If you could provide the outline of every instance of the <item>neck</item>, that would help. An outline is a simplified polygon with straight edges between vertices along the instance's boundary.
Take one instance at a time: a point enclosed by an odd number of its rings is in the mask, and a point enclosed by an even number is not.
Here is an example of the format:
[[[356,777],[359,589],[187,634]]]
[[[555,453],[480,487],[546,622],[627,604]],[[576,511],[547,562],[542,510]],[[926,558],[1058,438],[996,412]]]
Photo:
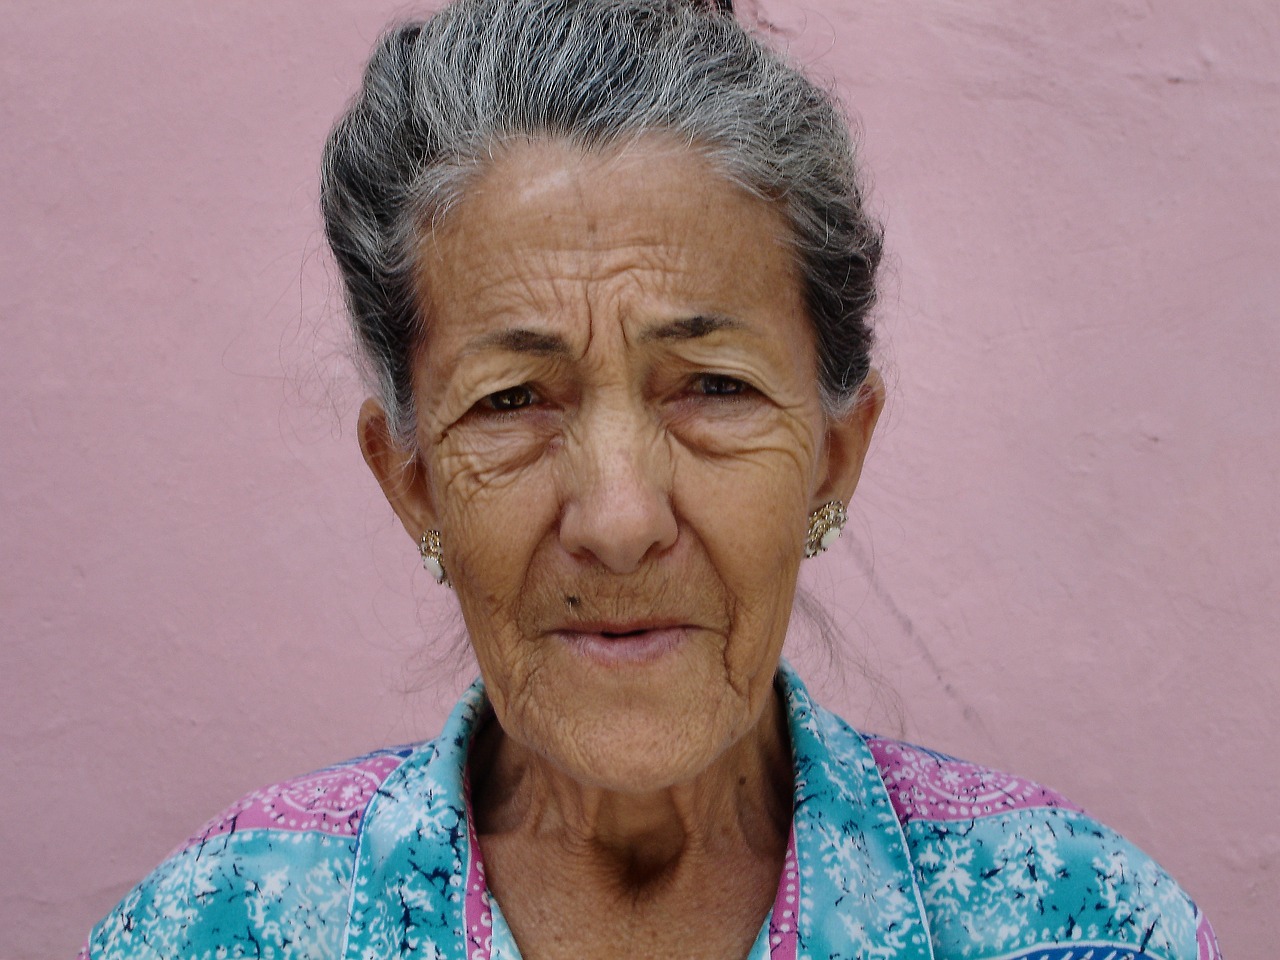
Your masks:
[[[776,689],[750,731],[693,780],[641,793],[613,791],[579,783],[502,732],[492,719],[477,735],[471,751],[472,801],[478,833],[489,841],[534,843],[553,854],[567,855],[593,873],[608,875],[632,891],[698,862],[723,863],[726,852],[781,862],[792,814],[792,765],[785,711]]]

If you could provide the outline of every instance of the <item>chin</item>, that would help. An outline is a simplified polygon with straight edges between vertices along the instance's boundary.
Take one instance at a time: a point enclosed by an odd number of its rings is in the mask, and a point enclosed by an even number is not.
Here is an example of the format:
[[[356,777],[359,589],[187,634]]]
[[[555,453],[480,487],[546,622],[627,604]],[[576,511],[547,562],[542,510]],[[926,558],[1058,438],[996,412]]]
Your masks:
[[[645,697],[627,697],[588,706],[582,702],[538,738],[544,747],[537,751],[568,776],[585,786],[630,794],[651,792],[695,780],[746,732],[750,722],[744,704],[733,705],[722,698],[695,697],[693,689],[686,689],[682,697],[668,687],[652,700]]]
[[[739,689],[726,670],[724,637],[700,630],[662,644],[657,656],[617,657],[608,649],[601,655],[598,640],[554,640],[540,669],[526,675],[518,695],[499,698],[506,707],[499,719],[507,734],[581,786],[630,794],[652,792],[695,780],[749,732],[758,718],[761,702],[747,688]],[[760,666],[757,679],[772,688],[772,671]]]
[[[675,740],[668,729],[664,739],[658,739],[662,732],[657,730],[638,737],[606,738],[597,743],[573,744],[560,764],[564,772],[582,785],[617,793],[636,795],[662,790],[695,780],[709,768],[722,753],[727,744],[716,742],[712,731],[706,731],[707,737],[681,737]]]

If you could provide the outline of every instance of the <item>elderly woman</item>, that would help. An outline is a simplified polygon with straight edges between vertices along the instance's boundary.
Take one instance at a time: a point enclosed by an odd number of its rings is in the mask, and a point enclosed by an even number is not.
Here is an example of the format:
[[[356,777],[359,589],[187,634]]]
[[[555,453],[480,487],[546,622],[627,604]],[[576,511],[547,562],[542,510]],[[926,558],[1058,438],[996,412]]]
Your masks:
[[[1217,956],[1209,925],[1169,877],[1128,843],[1047,789],[892,740],[862,736],[816,705],[781,657],[801,563],[838,536],[884,396],[868,352],[881,235],[863,209],[847,129],[830,97],[743,31],[728,11],[663,0],[459,0],[427,21],[392,30],[372,54],[361,94],[333,131],[324,160],[323,211],[374,394],[361,409],[358,433],[366,460],[433,577],[455,591],[481,674],[434,741],[369,755],[247,796],[165,862],[97,927],[86,950],[90,957],[756,958],[1185,958]]]

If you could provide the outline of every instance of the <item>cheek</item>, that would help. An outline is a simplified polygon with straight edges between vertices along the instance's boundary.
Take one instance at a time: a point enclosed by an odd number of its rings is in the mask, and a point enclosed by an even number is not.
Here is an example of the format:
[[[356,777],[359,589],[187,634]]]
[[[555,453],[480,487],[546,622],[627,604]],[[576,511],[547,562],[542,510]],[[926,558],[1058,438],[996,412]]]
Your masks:
[[[698,535],[708,552],[715,560],[739,556],[748,549],[768,567],[784,562],[802,549],[802,526],[808,501],[809,473],[806,465],[784,460],[771,470],[755,469],[741,462],[694,460],[690,463],[677,465],[676,507],[685,520]]]
[[[671,433],[678,450],[676,475],[681,484],[680,501],[690,514],[710,524],[726,523],[725,537],[731,541],[762,536],[784,555],[790,555],[793,538],[785,532],[795,526],[797,537],[818,475],[819,419],[806,409],[771,408],[766,414],[740,417],[707,418],[674,424]],[[784,533],[776,533],[779,523]]]
[[[489,437],[477,442],[460,443],[447,439],[433,459],[431,472],[433,497],[439,511],[445,557],[470,633],[478,645],[489,641],[506,645],[515,644],[521,605],[527,603],[534,557],[543,541],[553,534],[559,510],[549,459],[543,456],[511,456],[514,446]]]
[[[686,456],[677,462],[675,501],[688,533],[696,536],[729,596],[733,624],[729,658],[740,671],[750,671],[757,659],[782,644],[790,615],[798,569],[803,556],[805,525],[815,472],[810,446],[794,442],[759,447],[737,456],[713,458]]]
[[[433,495],[444,498],[470,498],[487,490],[498,491],[521,477],[553,448],[563,427],[561,415],[554,410],[522,411],[507,418],[470,414],[439,430],[428,443],[433,453]],[[421,433],[432,436],[427,429]]]
[[[537,685],[536,678],[546,664],[548,652],[544,644],[528,642],[539,633],[535,611],[553,609],[562,600],[549,578],[538,576],[537,559],[547,536],[554,534],[558,508],[548,472],[535,466],[524,471],[492,473],[484,470],[468,470],[460,460],[451,476],[441,522],[446,535],[445,556],[473,652],[499,716],[508,716]]]

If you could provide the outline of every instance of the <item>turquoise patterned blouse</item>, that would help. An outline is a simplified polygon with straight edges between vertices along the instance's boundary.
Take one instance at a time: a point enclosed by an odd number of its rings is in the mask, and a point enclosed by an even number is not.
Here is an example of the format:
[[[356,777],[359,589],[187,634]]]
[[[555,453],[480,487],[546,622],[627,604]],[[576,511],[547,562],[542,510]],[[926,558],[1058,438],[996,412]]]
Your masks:
[[[1051,790],[899,741],[863,735],[812,702],[804,685],[785,662],[777,679],[786,702],[796,772],[792,833],[774,905],[747,960],[1131,960],[1209,960],[1220,957],[1209,923],[1169,875],[1141,851]],[[80,957],[203,960],[252,957],[279,960],[422,958],[426,960],[519,960],[519,950],[485,881],[483,862],[470,819],[465,775],[468,743],[489,708],[479,681],[464,694],[438,738],[418,746],[381,751],[255,792],[238,802],[170,856],[95,927]]]

